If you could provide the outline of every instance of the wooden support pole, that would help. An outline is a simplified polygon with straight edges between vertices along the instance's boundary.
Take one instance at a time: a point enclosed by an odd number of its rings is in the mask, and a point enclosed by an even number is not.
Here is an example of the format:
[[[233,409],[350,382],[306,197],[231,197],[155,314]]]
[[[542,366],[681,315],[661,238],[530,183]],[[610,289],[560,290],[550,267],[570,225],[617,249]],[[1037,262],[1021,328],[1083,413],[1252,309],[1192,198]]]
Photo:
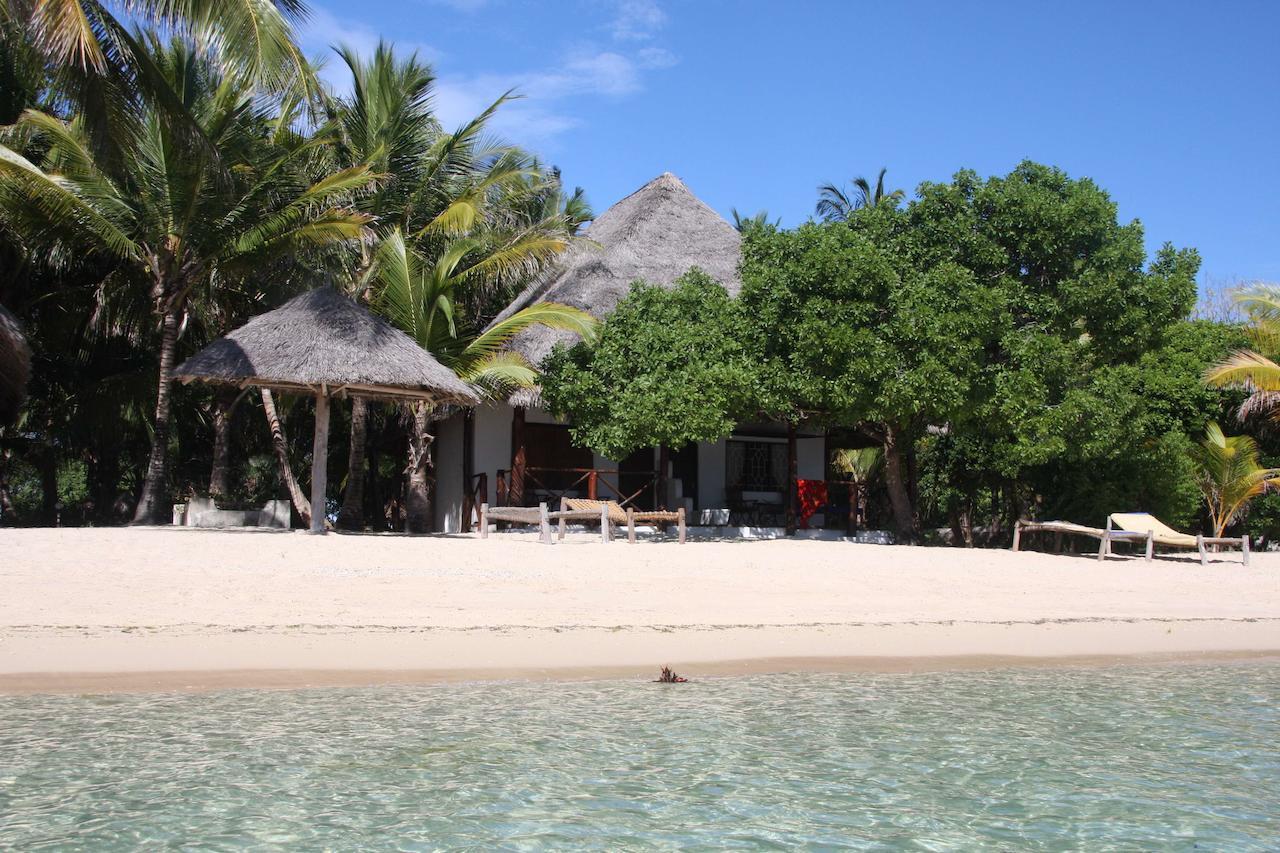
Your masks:
[[[1020,548],[1020,542],[1023,522],[1019,520],[1015,522],[1015,526],[1013,534],[1012,549],[1013,552],[1018,552]]]
[[[326,517],[327,467],[328,435],[330,418],[329,409],[329,400],[324,386],[316,396],[311,492],[311,514],[310,533],[324,533]]]
[[[669,449],[664,443],[658,446],[657,474],[654,487],[655,493],[654,510],[666,510],[668,485]]]
[[[1249,565],[1250,555],[1250,548],[1251,548],[1249,536],[1247,534],[1241,537],[1242,555],[1242,563],[1245,567]]]
[[[632,544],[636,543],[635,515],[634,508],[629,506],[626,510],[628,533],[628,542]]]
[[[787,438],[787,488],[785,514],[786,535],[790,536],[796,534],[797,526],[797,431],[795,423],[788,423]]]
[[[1147,533],[1145,559],[1149,562],[1152,561],[1154,554],[1154,535],[1152,531],[1148,531]]]
[[[607,504],[601,506],[601,519],[602,543],[607,543],[611,541],[611,533],[608,507]]]
[[[587,499],[593,501],[598,499],[598,471],[594,468],[589,471],[587,478]]]
[[[1098,560],[1103,562],[1109,551],[1110,534],[1112,534],[1109,527],[1102,532],[1098,553]]]
[[[480,528],[480,535],[482,539],[487,539],[489,534],[488,509],[488,502],[480,504],[480,516],[479,520]]]
[[[548,508],[546,502],[539,502],[539,521],[540,537],[543,544],[551,545],[554,544],[550,523],[548,517]]]
[[[1203,566],[1207,565],[1207,554],[1203,534],[1198,534],[1196,538],[1198,552],[1200,557],[1201,565]]]
[[[521,406],[514,409],[512,424],[512,457],[510,477],[511,481],[508,490],[508,504],[514,506],[523,506],[527,457],[525,422],[526,410]]]
[[[679,544],[685,544],[687,536],[686,515],[685,507],[681,507],[678,511],[678,540]]]
[[[557,537],[558,541],[563,541],[566,532],[567,522],[565,517],[561,516],[558,520],[558,524]],[[568,498],[561,497],[560,512],[564,512],[569,511]]]
[[[476,502],[476,498],[472,482],[474,475],[474,431],[475,425],[473,408],[466,408],[463,413],[462,458],[462,468],[464,499],[462,509],[462,517],[460,521],[460,531],[464,533],[469,532],[472,526],[472,515]],[[482,495],[479,499],[487,501],[487,495]]]

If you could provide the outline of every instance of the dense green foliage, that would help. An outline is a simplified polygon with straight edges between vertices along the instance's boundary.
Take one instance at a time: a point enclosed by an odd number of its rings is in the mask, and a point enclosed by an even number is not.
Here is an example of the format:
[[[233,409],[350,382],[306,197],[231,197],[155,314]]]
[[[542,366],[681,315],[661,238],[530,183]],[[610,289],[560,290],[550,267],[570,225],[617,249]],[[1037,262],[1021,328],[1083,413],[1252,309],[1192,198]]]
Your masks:
[[[713,441],[727,434],[737,419],[749,414],[757,372],[738,307],[720,284],[696,268],[681,278],[670,290],[637,282],[630,294],[609,317],[595,346],[580,343],[569,349],[557,348],[544,365],[543,397],[553,412],[572,413],[572,433],[575,441],[610,458],[621,459],[640,447],[662,445],[677,448],[690,442]]]
[[[647,444],[719,439],[740,419],[765,418],[832,428],[883,449],[880,490],[901,536],[915,540],[926,528],[950,527],[957,542],[1005,536],[1015,517],[1030,514],[1100,524],[1108,512],[1142,507],[1178,524],[1194,524],[1202,507],[1188,450],[1208,421],[1225,416],[1238,397],[1204,385],[1202,371],[1245,341],[1240,328],[1187,319],[1196,297],[1197,253],[1165,246],[1148,265],[1139,223],[1120,224],[1113,201],[1096,185],[1035,163],[1023,163],[1009,175],[984,180],[962,171],[949,183],[924,184],[910,204],[874,203],[852,206],[830,222],[744,231],[741,299],[701,294],[696,309],[657,288],[639,288],[604,325],[601,347],[557,354],[547,366],[548,399],[576,425],[578,437],[602,453],[620,455]]]

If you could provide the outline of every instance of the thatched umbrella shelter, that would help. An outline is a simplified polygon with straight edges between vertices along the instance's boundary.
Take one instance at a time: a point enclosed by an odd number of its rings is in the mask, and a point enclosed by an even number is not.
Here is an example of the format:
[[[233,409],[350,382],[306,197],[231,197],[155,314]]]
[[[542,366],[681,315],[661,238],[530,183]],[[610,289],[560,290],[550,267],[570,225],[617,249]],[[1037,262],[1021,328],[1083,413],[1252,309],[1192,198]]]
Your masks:
[[[259,316],[200,351],[173,371],[175,378],[186,383],[196,380],[239,386],[256,386],[316,396],[316,426],[313,450],[311,532],[324,532],[326,471],[330,398],[351,394],[380,399],[424,401],[440,404],[473,405],[479,401],[471,388],[403,332],[327,286],[302,294],[279,308]]]
[[[16,419],[18,411],[24,401],[31,368],[31,352],[16,318],[0,305],[0,424],[7,423]]]
[[[571,248],[554,272],[530,286],[497,317],[499,321],[536,302],[554,302],[581,308],[601,320],[613,311],[638,279],[667,288],[696,265],[736,296],[742,287],[738,273],[742,236],[721,216],[695,196],[680,179],[668,171],[607,209],[590,226],[585,235],[593,242]],[[537,366],[558,343],[576,341],[575,333],[538,325],[522,331],[510,345]],[[519,406],[537,404],[537,392],[517,392],[509,402]]]

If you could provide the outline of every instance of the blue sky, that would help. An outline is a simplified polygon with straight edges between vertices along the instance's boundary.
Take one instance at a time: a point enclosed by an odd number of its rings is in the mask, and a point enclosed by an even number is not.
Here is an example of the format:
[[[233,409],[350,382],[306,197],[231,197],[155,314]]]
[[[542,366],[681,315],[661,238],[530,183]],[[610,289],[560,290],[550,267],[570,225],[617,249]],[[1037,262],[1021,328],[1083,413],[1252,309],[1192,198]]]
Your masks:
[[[496,126],[503,136],[540,153],[601,210],[663,171],[673,171],[719,212],[767,210],[790,227],[811,216],[818,184],[889,169],[889,183],[910,191],[923,180],[945,180],[960,167],[1000,175],[1028,157],[1095,180],[1118,202],[1122,219],[1142,219],[1150,249],[1167,240],[1201,250],[1203,285],[1280,277],[1280,73],[1274,58],[1280,3],[1257,3],[747,2],[635,0],[564,0],[543,4],[496,0],[314,0],[303,42],[314,53],[339,40],[368,51],[381,36],[430,60],[439,76],[436,106],[447,125],[459,124],[510,86],[527,96],[505,110]],[[335,61],[328,73],[339,84],[343,76]]]

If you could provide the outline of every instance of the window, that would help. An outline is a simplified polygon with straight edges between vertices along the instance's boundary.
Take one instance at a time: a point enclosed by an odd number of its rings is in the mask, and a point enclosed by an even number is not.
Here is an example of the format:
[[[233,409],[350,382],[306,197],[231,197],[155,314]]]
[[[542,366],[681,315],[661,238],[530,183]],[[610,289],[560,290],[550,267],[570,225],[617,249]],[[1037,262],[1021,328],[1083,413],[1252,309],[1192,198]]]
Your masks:
[[[726,444],[726,484],[728,488],[746,491],[769,492],[784,492],[785,488],[787,459],[785,443],[777,442],[738,440],[728,440]]]

